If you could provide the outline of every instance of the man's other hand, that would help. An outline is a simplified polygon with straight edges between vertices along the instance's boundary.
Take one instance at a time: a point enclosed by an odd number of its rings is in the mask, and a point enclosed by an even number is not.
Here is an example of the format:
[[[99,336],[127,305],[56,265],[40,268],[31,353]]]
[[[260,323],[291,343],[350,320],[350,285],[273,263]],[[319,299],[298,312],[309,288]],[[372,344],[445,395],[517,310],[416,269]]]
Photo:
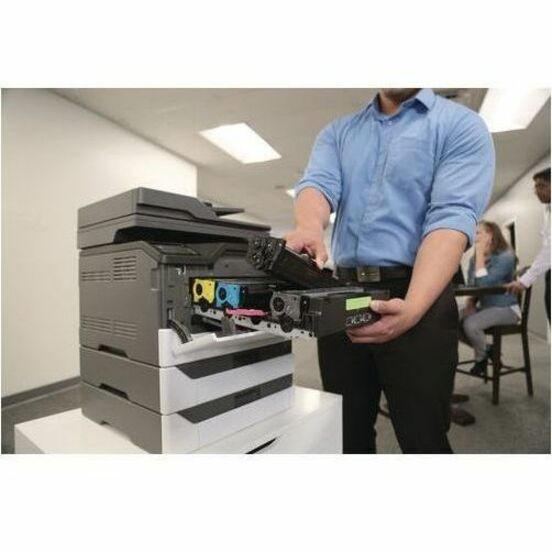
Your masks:
[[[397,298],[386,301],[373,301],[371,305],[372,310],[382,315],[381,319],[372,324],[358,327],[347,331],[348,336],[353,343],[375,344],[384,343],[396,338],[407,331],[417,323],[419,318],[407,301]]]
[[[328,259],[328,255],[324,244],[323,233],[323,229],[315,229],[298,227],[284,236],[287,247],[299,253],[305,252],[314,259],[321,270]]]
[[[518,280],[509,283],[505,286],[508,293],[515,294],[520,294],[526,289],[524,285]]]

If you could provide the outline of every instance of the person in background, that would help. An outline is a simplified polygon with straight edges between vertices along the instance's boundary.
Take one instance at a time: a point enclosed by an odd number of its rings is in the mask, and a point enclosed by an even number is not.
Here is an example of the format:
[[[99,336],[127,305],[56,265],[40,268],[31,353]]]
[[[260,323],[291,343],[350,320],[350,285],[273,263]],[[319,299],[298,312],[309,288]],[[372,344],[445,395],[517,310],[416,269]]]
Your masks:
[[[549,324],[550,322],[550,280],[551,276],[550,267],[550,231],[551,171],[550,167],[533,175],[535,193],[540,201],[545,205],[544,224],[541,232],[542,238],[542,246],[537,256],[534,260],[530,268],[520,277],[516,280],[511,282],[507,285],[508,291],[512,293],[520,293],[525,289],[531,287],[538,278],[545,273],[545,306]]]
[[[474,348],[475,356],[475,363],[470,371],[474,374],[484,374],[489,357],[484,330],[494,326],[515,324],[521,319],[521,313],[516,297],[510,294],[484,295],[478,302],[476,298],[468,296],[461,314],[462,327],[461,340]],[[468,284],[480,286],[497,286],[504,285],[511,281],[515,271],[516,257],[496,223],[482,220],[479,224],[476,232],[475,253],[470,260],[468,272]]]

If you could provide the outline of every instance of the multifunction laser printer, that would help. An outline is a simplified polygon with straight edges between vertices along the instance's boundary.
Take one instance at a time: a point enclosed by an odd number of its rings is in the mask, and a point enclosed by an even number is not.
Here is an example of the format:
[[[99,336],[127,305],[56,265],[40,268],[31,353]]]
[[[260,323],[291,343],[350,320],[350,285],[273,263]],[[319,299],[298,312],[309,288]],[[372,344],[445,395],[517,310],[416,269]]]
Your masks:
[[[194,198],[145,188],[138,188],[78,209],[78,224],[80,317],[80,361],[82,384],[82,412],[91,420],[108,423],[128,435],[132,441],[149,452],[190,452],[290,407],[293,399],[292,380],[293,365],[290,340],[267,332],[225,327],[213,320],[207,323],[194,313],[191,285],[194,278],[258,278],[267,276],[251,266],[245,259],[250,237],[268,233],[266,227],[228,220],[223,217],[240,210],[214,208]]]
[[[313,262],[286,248],[284,240],[271,237],[266,227],[224,218],[242,210],[216,207],[191,197],[145,188],[137,188],[78,209],[78,227],[80,310],[80,361],[82,385],[82,411],[87,418],[116,427],[148,452],[191,452],[291,407],[293,401],[291,337],[319,337],[378,320],[370,307],[371,299],[385,297],[385,291],[350,286],[334,278],[330,271],[318,269]]]

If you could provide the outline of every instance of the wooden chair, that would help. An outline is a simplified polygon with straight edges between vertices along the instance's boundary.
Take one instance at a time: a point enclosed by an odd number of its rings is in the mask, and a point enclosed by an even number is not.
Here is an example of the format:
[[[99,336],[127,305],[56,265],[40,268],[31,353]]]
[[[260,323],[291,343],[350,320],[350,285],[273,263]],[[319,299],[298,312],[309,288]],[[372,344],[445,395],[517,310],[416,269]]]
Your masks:
[[[492,337],[492,353],[490,361],[492,368],[492,403],[496,405],[499,401],[500,377],[518,372],[525,372],[528,396],[533,396],[533,387],[531,369],[528,333],[528,321],[531,297],[531,287],[524,291],[519,299],[522,315],[520,322],[516,324],[495,326],[490,328],[484,332]],[[514,367],[505,365],[501,363],[502,343],[502,337],[506,335],[520,335],[522,344],[523,358],[524,365],[520,367]],[[489,378],[486,367],[484,375],[474,374],[462,369],[457,368],[457,372],[480,378],[487,382]],[[473,361],[462,361],[457,366],[474,363]]]

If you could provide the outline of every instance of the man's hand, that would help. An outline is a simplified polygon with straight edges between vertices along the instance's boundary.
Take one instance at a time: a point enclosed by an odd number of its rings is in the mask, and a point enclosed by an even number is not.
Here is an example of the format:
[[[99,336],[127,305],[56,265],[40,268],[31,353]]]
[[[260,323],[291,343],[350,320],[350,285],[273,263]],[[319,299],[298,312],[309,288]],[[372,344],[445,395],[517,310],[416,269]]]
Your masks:
[[[348,331],[349,338],[355,343],[383,343],[396,338],[417,324],[450,282],[458,267],[467,242],[466,236],[461,232],[449,229],[438,229],[429,233],[423,240],[416,257],[412,276],[406,296],[404,300],[396,298],[386,301],[373,301],[371,305],[372,309],[381,314],[382,318],[373,324]]]
[[[515,294],[520,294],[526,289],[524,285],[518,280],[509,283],[505,286],[508,293]]]
[[[305,252],[314,259],[321,270],[328,259],[328,255],[324,243],[322,227],[318,228],[313,227],[309,228],[298,226],[297,228],[284,236],[287,246],[291,249],[299,253]]]
[[[320,269],[322,268],[328,258],[323,238],[324,234],[324,230],[328,223],[331,209],[330,204],[324,195],[317,189],[308,187],[299,192],[295,200],[295,211],[296,229],[283,236],[289,248],[299,253],[305,252],[314,259]]]
[[[372,301],[371,306],[372,310],[382,315],[381,319],[372,324],[358,327],[347,331],[348,336],[353,343],[360,343],[369,344],[384,343],[396,338],[414,326],[419,321],[420,316],[407,301],[397,298],[386,301]]]

